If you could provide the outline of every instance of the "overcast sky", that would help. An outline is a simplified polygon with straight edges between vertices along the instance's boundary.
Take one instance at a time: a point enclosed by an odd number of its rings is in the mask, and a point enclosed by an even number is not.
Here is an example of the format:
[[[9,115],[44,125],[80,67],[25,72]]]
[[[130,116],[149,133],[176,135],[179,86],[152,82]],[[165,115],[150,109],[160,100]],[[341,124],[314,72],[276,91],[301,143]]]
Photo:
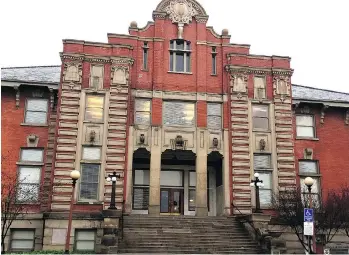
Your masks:
[[[251,54],[291,56],[292,60],[291,65],[295,70],[292,80],[294,84],[310,86],[345,92],[349,92],[349,83],[346,77],[349,72],[349,1],[342,0],[198,0],[206,10],[209,16],[208,25],[212,26],[219,34],[223,28],[228,28],[231,35],[231,43],[251,44]],[[2,67],[15,66],[42,65],[53,65],[60,64],[59,52],[62,51],[62,39],[77,39],[103,42],[107,42],[107,33],[128,33],[129,23],[133,20],[137,21],[140,27],[146,26],[147,21],[152,21],[152,12],[161,0],[48,0],[44,1],[34,0],[2,0],[1,5],[1,13],[0,18],[2,26],[0,63]]]

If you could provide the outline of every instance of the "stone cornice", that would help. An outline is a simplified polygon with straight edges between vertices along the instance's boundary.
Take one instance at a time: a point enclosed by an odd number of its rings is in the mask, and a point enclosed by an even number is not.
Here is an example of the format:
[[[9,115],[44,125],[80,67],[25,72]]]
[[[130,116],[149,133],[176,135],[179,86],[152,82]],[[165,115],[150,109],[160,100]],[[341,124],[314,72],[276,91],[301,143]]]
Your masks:
[[[98,42],[85,41],[69,39],[65,39],[64,38],[63,43],[76,44],[80,44],[86,46],[95,46],[99,47],[116,48],[122,48],[133,49],[133,47],[132,45],[124,44],[114,44]]]
[[[58,83],[38,82],[23,81],[17,80],[1,80],[1,86],[4,87],[12,87],[18,89],[20,86],[25,85],[31,86],[46,87],[49,89],[58,90],[59,85]]]
[[[261,55],[250,54],[236,53],[227,53],[227,57],[228,59],[233,56],[237,56],[240,57],[242,56],[253,59],[266,59],[271,60],[275,59],[282,60],[291,60],[291,58],[287,56],[279,56],[271,55],[273,56]]]
[[[76,61],[84,61],[98,63],[112,63],[125,64],[129,64],[133,65],[134,61],[134,59],[126,57],[103,56],[84,54],[72,54],[60,53],[60,55],[63,62],[65,60],[63,59],[68,59]]]
[[[266,75],[264,74],[275,75],[292,76],[293,72],[293,69],[282,69],[266,68],[262,68],[247,66],[240,66],[226,65],[225,68],[226,71],[230,73],[240,73],[257,74],[261,74]]]
[[[349,102],[344,101],[342,102],[338,101],[334,101],[318,100],[303,99],[299,98],[293,98],[292,103],[294,105],[298,105],[301,103],[316,104],[320,104],[325,105],[331,107],[348,108],[349,110]]]

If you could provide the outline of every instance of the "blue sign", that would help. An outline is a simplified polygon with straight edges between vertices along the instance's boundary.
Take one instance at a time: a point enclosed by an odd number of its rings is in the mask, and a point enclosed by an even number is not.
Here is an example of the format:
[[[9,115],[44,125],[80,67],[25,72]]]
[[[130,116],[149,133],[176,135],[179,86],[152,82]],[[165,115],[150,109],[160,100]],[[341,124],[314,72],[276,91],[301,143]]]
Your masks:
[[[314,220],[313,213],[313,209],[305,208],[304,209],[304,222],[313,222]]]

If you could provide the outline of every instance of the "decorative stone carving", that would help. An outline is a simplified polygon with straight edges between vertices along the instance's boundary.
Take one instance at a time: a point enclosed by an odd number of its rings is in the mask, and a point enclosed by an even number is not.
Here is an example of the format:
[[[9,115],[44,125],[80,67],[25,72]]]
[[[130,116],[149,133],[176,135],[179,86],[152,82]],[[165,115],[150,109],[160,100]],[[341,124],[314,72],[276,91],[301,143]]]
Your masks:
[[[266,141],[263,139],[262,138],[259,142],[259,147],[260,151],[264,151],[266,147]]]
[[[214,137],[216,138],[213,138],[212,143],[213,146],[216,150],[218,148],[219,142],[218,138]]]
[[[233,92],[247,93],[247,87],[248,75],[243,73],[242,74],[238,73],[240,74],[232,74],[230,77],[230,86],[233,87]]]
[[[82,71],[82,63],[80,62],[65,62],[64,65],[64,69],[63,73],[64,77],[64,81],[79,82],[81,81]]]
[[[313,149],[309,148],[306,148],[304,151],[304,159],[311,160],[313,159]]]
[[[15,103],[16,101],[15,105],[16,103],[16,108],[19,108],[20,100],[20,93],[19,86],[14,86],[15,92],[16,90],[15,101],[16,99]]]
[[[128,83],[129,74],[128,71],[128,67],[122,66],[112,66],[112,84],[116,84],[125,85]]]
[[[177,149],[184,150],[186,149],[186,142],[183,138],[182,135],[177,135],[175,139],[171,139],[171,146],[173,150],[179,150]]]
[[[284,95],[289,96],[290,94],[290,80],[288,76],[277,76],[273,78],[274,91],[274,95]]]
[[[346,112],[345,119],[345,124],[348,125],[349,125],[349,108]]]
[[[139,144],[142,145],[146,144],[145,143],[145,135],[144,134],[140,134],[139,140]]]
[[[35,89],[37,90],[32,91],[32,96],[35,98],[42,98],[44,95],[44,91],[39,89]]]
[[[89,141],[92,143],[94,143],[96,138],[96,131],[95,130],[91,130],[89,134]]]
[[[170,3],[166,8],[165,10],[168,15],[169,13],[169,17],[173,23],[184,24],[189,24],[192,20],[193,16],[197,15],[198,14],[196,10],[193,7],[191,2],[186,0],[174,0],[170,2]]]
[[[320,123],[323,124],[324,122],[326,108],[327,109],[330,107],[328,105],[323,105],[322,109],[321,110]]]
[[[27,147],[37,147],[39,139],[39,137],[38,136],[34,134],[31,134],[27,136]]]

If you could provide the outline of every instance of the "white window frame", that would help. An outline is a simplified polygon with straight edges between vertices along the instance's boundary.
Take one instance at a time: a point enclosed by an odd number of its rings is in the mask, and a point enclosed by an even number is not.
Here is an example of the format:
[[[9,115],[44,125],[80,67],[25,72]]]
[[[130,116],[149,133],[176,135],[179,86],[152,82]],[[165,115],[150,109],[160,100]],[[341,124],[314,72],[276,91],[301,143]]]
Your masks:
[[[99,163],[87,163],[81,162],[80,167],[81,176],[79,182],[79,201],[83,202],[86,201],[95,202],[99,201],[100,187],[100,182],[101,164]],[[82,177],[84,173],[83,170],[83,165],[94,165],[98,166],[98,178],[97,183],[96,198],[82,198],[81,195],[81,190],[83,182],[82,181]]]
[[[84,113],[84,121],[99,123],[103,123],[104,121],[105,116],[104,112],[105,104],[105,97],[104,95],[100,95],[86,94],[85,104]],[[98,120],[92,119],[88,119],[87,116],[87,110],[88,108],[93,109],[102,109],[102,118]],[[98,97],[103,98],[103,103],[102,108],[96,107],[88,107],[88,98],[90,97]]]
[[[269,158],[269,167],[261,168],[256,168],[254,164],[253,168],[254,166],[254,173],[267,174],[271,175],[270,176],[270,188],[259,187],[259,190],[270,190],[272,195],[274,190],[273,187],[274,176],[273,178],[273,167],[272,154],[270,153],[255,153],[254,156],[254,163],[255,161],[255,157],[258,156],[268,156]],[[273,205],[271,203],[265,204],[260,203],[261,207],[264,208],[269,208]]]
[[[196,127],[197,123],[197,105],[195,102],[187,101],[171,100],[167,100],[169,101],[163,101],[162,106],[162,122],[164,126],[171,127]],[[193,104],[194,106],[194,110],[193,125],[174,124],[166,124],[165,121],[165,104],[167,104],[168,103],[176,103]]]
[[[17,228],[11,228],[10,231],[10,245],[9,250],[12,251],[17,251],[15,252],[24,251],[31,251],[35,250],[35,229],[25,228],[27,229]],[[13,248],[13,243],[14,239],[16,242],[18,240],[16,239],[13,238],[14,234],[15,231],[28,232],[32,232],[33,234],[33,239],[18,239],[19,242],[20,241],[31,241],[33,242],[32,247],[31,249],[19,249]]]
[[[104,65],[100,65],[92,64],[90,67],[90,82],[89,87],[95,89],[102,89],[104,84]],[[94,67],[101,67],[102,69],[102,75],[101,77],[94,74]],[[98,82],[98,86],[96,87],[94,83],[94,79],[95,77],[99,78]]]
[[[169,64],[169,68],[170,72],[183,73],[191,73],[191,42],[189,41],[179,39],[177,40],[171,40],[170,43],[170,47],[169,52],[170,50]],[[183,62],[184,71],[177,71],[176,68],[177,59],[176,54],[178,53],[183,53],[183,58],[184,64]],[[183,40],[184,45],[184,49],[178,49],[177,46],[177,42],[182,42]],[[187,58],[189,58],[189,67],[187,67]],[[171,55],[172,57],[172,65],[173,69],[171,69]],[[171,45],[173,42],[173,47],[171,47]],[[189,48],[189,49],[186,48],[190,47]]]
[[[308,138],[313,139],[311,138],[316,138],[317,134],[316,133],[316,127],[315,116],[312,114],[296,114],[296,137],[299,138]],[[302,117],[311,117],[312,119],[313,125],[311,126],[307,126],[299,125],[297,120],[299,116]],[[300,127],[304,127],[311,128],[312,126],[313,132],[313,136],[303,136],[298,133],[297,128]]]
[[[142,60],[142,70],[144,71],[148,71],[149,54],[149,44],[146,40],[143,45]]]
[[[214,103],[208,102],[207,105],[207,128],[213,130],[221,130],[222,128],[223,121],[222,114],[222,108],[223,108],[221,103]],[[220,123],[220,127],[218,129],[216,128],[209,127],[209,120],[208,122],[209,116],[215,116],[220,118],[221,119]],[[218,115],[213,115],[209,114],[209,110],[208,110],[210,105],[219,105],[220,107],[220,114]]]
[[[266,99],[267,97],[266,81],[266,77],[264,76],[255,75],[253,79],[254,83],[254,99]],[[260,78],[263,79],[263,83],[264,87],[262,88],[257,88],[256,85],[256,78]],[[263,90],[263,94],[261,98],[259,94],[260,89],[261,89]]]
[[[95,252],[96,248],[96,239],[97,233],[96,229],[75,229],[74,242],[74,251],[77,252],[86,252],[90,251],[91,252]],[[93,232],[94,234],[94,241],[93,239],[94,249],[92,250],[87,250],[89,249],[83,250],[79,250],[77,249],[77,245],[79,241],[91,241],[92,243],[92,240],[78,240],[78,232]]]
[[[270,106],[267,104],[252,104],[252,124],[253,130],[268,131],[270,130],[270,124],[271,126],[270,119]],[[267,108],[267,117],[254,116],[253,112],[253,108],[256,107],[263,107]],[[254,126],[255,120],[255,118],[263,119],[267,119],[268,121],[268,125],[266,129],[257,127]]]
[[[318,192],[313,192],[314,189],[311,190],[312,197],[316,196],[319,202],[321,202],[321,178],[319,166],[319,161],[317,160],[311,160],[302,159],[298,160],[298,165],[300,181],[300,185],[302,183],[302,179],[305,179],[306,177],[310,177],[316,180],[318,186],[317,188]],[[316,173],[302,172],[301,173],[300,166],[300,162],[315,162],[316,164]],[[301,188],[303,197],[304,196],[307,196],[309,193],[306,187],[304,187],[304,185]]]
[[[152,101],[151,99],[141,98],[135,98],[134,107],[134,123],[138,125],[151,125],[152,121]],[[149,123],[143,124],[145,123],[138,123],[137,120],[136,115],[137,117],[137,113],[149,113]],[[150,106],[149,111],[147,110],[137,110],[136,106],[137,102],[138,101],[145,101],[150,102]]]
[[[211,61],[212,63],[211,62],[212,67],[211,65],[212,70],[210,71],[212,71],[211,75],[216,76],[217,74],[217,56],[218,54],[217,49],[216,47],[212,47],[212,53],[211,51],[212,57]]]
[[[24,122],[25,124],[34,125],[47,125],[47,121],[48,115],[49,110],[48,99],[44,98],[27,98],[26,100],[25,111],[24,118]],[[36,122],[27,122],[27,113],[28,111],[31,112],[38,112],[45,113],[45,121],[44,123]],[[28,103],[30,101],[40,101],[38,100],[45,101],[46,101],[46,106],[47,104],[46,111],[36,111],[28,110]]]

